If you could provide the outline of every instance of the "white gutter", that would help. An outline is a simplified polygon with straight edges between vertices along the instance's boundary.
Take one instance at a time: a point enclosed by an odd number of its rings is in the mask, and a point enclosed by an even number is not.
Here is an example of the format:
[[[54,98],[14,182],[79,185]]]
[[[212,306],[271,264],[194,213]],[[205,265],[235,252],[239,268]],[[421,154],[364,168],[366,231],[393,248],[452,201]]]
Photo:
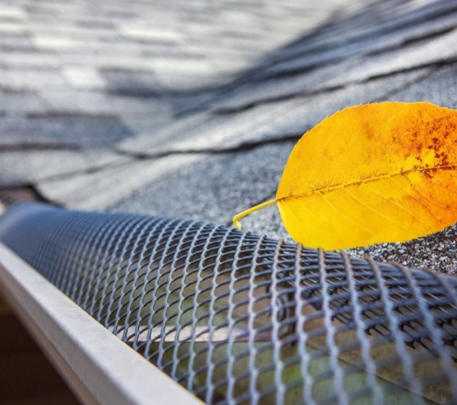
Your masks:
[[[22,321],[71,388],[84,404],[158,404],[189,405],[202,403],[198,399],[112,334],[50,283],[30,266],[3,244],[0,244],[0,289],[17,315]]]

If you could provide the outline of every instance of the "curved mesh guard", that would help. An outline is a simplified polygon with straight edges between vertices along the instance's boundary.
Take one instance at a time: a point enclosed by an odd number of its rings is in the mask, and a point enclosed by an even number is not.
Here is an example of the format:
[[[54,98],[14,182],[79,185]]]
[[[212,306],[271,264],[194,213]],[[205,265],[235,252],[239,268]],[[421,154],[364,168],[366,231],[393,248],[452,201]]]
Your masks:
[[[350,257],[343,253],[326,253],[208,223],[139,216],[74,212],[37,205],[23,205],[12,210],[0,221],[0,239],[76,303],[135,350],[208,403],[346,403],[420,403],[457,401],[456,349],[457,283],[455,279],[422,271]]]

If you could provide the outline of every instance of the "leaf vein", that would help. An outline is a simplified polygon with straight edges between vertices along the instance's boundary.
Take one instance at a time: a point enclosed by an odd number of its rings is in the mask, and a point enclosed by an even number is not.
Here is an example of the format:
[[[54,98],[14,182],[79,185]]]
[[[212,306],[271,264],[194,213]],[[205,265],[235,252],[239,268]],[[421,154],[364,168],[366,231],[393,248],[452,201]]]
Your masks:
[[[294,194],[282,196],[277,196],[276,201],[279,201],[289,199],[303,198],[317,194],[324,194],[343,189],[354,186],[357,186],[368,183],[391,178],[399,176],[405,176],[411,173],[424,173],[424,174],[440,170],[457,170],[457,165],[440,165],[435,167],[427,168],[417,168],[405,170],[393,173],[385,173],[374,176],[363,178],[359,180],[355,181],[327,186],[313,189],[307,193],[299,194]]]

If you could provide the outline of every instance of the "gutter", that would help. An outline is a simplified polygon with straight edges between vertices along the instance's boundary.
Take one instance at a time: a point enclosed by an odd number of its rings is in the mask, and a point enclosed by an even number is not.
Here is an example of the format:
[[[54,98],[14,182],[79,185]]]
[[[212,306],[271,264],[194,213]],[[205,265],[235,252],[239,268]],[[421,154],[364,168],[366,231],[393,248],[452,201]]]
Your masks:
[[[4,296],[15,312],[74,392],[84,404],[167,404],[171,402],[175,405],[188,405],[201,403],[198,399],[150,363],[106,329],[50,283],[41,275],[3,244],[0,244],[0,288]]]

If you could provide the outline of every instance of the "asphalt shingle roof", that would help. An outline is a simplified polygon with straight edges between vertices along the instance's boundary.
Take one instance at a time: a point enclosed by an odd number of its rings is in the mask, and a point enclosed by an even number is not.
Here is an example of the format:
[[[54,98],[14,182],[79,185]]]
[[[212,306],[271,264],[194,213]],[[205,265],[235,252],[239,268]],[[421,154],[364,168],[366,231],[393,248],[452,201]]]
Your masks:
[[[448,107],[457,107],[457,4],[452,0],[430,1],[395,0],[352,3],[350,9],[343,0],[301,2],[247,1],[123,1],[94,2],[87,0],[49,1],[15,0],[0,6],[0,181],[2,188],[31,186],[47,200],[75,208],[139,212],[157,215],[199,218],[227,224],[234,213],[273,195],[285,161],[294,141],[307,129],[332,112],[349,105],[384,100],[416,101],[425,99]],[[457,269],[456,234],[454,229],[410,244],[384,246],[357,251],[415,266],[451,272]],[[276,212],[271,209],[246,220],[246,228],[286,237]]]

